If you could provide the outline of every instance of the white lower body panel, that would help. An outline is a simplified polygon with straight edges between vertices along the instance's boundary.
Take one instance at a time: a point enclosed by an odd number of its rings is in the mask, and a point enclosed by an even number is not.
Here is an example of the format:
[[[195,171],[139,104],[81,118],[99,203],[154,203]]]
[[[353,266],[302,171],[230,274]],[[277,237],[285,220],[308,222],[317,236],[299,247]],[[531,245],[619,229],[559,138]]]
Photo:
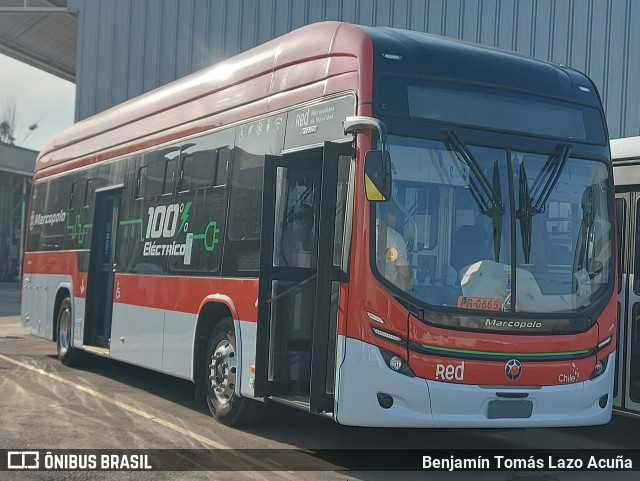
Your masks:
[[[510,386],[488,388],[479,386],[439,382],[416,377],[412,378],[393,371],[386,365],[377,347],[354,339],[346,339],[345,356],[341,369],[335,417],[339,423],[347,425],[386,427],[405,427],[466,428],[583,426],[604,424],[610,421],[615,354],[611,355],[605,372],[594,380],[559,386],[548,386],[532,389],[515,389]],[[528,393],[525,399],[533,403],[532,415],[527,418],[509,418],[489,419],[488,414],[489,402],[498,399],[497,392]],[[387,409],[381,407],[377,398],[377,393],[385,393],[393,396],[393,406]],[[601,408],[598,400],[608,394],[606,407]]]
[[[164,310],[145,307],[141,307],[124,304],[114,303],[113,305],[109,354],[111,358],[162,372],[162,359],[164,320]]]
[[[23,276],[22,287],[21,316],[22,325],[33,335],[51,340],[54,340],[54,331],[58,313],[54,312],[56,296],[61,288],[73,293],[71,276],[59,274],[31,274],[27,273]]]

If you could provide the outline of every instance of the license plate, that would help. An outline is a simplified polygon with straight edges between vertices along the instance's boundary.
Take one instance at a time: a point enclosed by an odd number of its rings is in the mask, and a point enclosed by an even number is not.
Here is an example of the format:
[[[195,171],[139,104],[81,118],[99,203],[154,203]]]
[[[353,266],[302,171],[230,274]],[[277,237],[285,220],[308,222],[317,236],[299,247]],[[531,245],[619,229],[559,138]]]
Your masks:
[[[494,400],[489,402],[488,411],[488,419],[512,418],[529,418],[532,414],[533,405],[532,401],[525,400],[519,401],[508,401]]]
[[[457,307],[469,309],[500,311],[501,309],[500,303],[500,299],[496,298],[483,298],[473,297],[459,296],[457,300]]]

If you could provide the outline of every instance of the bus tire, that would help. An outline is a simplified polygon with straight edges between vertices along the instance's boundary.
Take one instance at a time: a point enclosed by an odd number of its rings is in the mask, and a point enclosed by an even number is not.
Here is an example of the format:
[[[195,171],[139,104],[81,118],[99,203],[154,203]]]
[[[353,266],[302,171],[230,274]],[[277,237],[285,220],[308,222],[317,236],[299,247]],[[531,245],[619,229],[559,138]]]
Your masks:
[[[58,359],[65,365],[71,367],[76,366],[80,366],[86,363],[89,354],[84,351],[72,348],[72,310],[70,297],[66,297],[62,301],[59,308],[57,318],[57,335],[56,343],[58,355]]]
[[[264,403],[245,397],[240,396],[237,392],[236,380],[237,368],[236,344],[234,326],[231,318],[223,318],[214,329],[209,340],[205,360],[205,367],[206,397],[208,406],[212,414],[220,423],[230,426],[236,426],[253,424],[259,421],[264,410]]]

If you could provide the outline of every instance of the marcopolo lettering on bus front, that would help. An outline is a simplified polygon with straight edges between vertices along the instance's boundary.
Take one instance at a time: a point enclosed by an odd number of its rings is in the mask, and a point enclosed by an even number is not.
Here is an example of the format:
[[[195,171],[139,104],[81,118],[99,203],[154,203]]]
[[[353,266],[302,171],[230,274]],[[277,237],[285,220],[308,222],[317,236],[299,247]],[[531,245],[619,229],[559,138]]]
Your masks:
[[[506,321],[486,318],[485,322],[485,326],[497,327],[504,328],[527,329],[538,329],[542,327],[542,323],[539,321]]]
[[[183,256],[185,266],[191,263],[192,244],[194,240],[202,240],[206,251],[213,251],[219,240],[218,235],[220,231],[215,220],[209,221],[203,233],[197,234],[189,231],[189,217],[192,201],[187,203],[151,206],[148,209],[148,213],[143,256]],[[185,243],[180,243],[173,240],[167,243],[166,239],[171,239],[183,231],[186,235]]]

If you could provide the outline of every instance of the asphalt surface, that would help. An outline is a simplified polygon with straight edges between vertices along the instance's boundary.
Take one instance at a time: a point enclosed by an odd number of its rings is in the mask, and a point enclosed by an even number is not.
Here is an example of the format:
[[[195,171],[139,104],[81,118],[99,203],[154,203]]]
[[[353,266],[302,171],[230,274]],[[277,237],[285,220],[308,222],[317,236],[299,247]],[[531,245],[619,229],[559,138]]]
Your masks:
[[[163,449],[167,456],[181,449],[210,449],[233,448],[233,451],[217,451],[221,465],[233,466],[242,462],[242,453],[250,453],[249,467],[243,471],[139,472],[125,471],[103,472],[70,471],[46,472],[0,472],[0,479],[22,479],[71,480],[92,478],[111,480],[136,479],[203,479],[304,480],[347,479],[372,481],[421,479],[527,481],[586,480],[640,480],[639,472],[518,471],[488,472],[406,472],[344,471],[350,461],[336,457],[309,458],[310,465],[331,471],[294,470],[281,455],[294,449],[306,450],[327,449],[365,449],[373,462],[390,455],[389,449],[434,451],[440,449],[450,450],[447,455],[462,449],[522,450],[526,453],[533,449],[575,449],[584,454],[602,449],[640,449],[640,421],[616,415],[607,426],[585,428],[476,430],[375,429],[340,426],[328,419],[276,405],[269,406],[265,421],[253,427],[231,428],[218,424],[209,414],[205,403],[195,400],[193,383],[107,359],[95,358],[87,367],[76,369],[65,367],[57,360],[55,343],[29,336],[20,325],[18,296],[19,284],[0,284],[0,450],[20,450],[91,449],[101,453],[111,449]],[[285,449],[275,457],[264,451],[238,451]]]

